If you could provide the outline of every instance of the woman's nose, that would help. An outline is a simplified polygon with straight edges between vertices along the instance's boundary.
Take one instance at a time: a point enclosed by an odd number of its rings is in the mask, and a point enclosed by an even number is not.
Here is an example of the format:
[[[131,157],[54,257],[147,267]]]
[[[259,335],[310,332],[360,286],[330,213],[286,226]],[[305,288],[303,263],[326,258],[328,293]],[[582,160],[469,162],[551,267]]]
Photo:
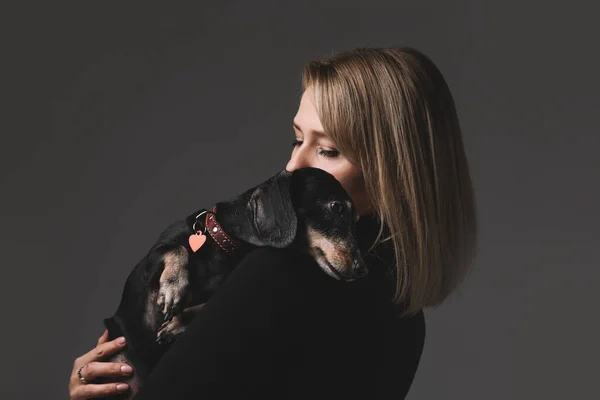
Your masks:
[[[302,151],[298,149],[292,154],[292,155],[285,168],[288,172],[291,172],[297,169],[298,169],[309,166],[305,156],[304,156]]]

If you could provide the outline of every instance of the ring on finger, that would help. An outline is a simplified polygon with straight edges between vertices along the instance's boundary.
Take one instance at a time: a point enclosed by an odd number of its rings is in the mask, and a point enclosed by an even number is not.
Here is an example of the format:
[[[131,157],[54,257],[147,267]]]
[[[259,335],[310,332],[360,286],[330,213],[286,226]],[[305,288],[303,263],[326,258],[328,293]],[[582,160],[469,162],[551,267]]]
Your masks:
[[[88,364],[84,364],[84,365],[80,367],[77,373],[79,379],[83,384],[87,384],[88,382],[82,375],[81,373],[82,369]]]

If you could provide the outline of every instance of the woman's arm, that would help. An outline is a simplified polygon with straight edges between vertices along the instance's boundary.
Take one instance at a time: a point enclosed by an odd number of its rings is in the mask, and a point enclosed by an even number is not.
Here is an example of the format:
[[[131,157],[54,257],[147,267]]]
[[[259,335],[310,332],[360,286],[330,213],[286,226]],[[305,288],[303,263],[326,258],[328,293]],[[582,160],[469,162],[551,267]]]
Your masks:
[[[326,276],[309,256],[287,249],[261,248],[250,253],[244,258],[189,325],[185,333],[180,336],[147,379],[144,386],[136,396],[136,400],[163,399],[215,399],[268,397],[278,385],[283,385],[286,378],[286,365],[292,361],[288,356],[288,350],[292,344],[301,341],[301,332],[307,315],[315,310],[343,284]]]

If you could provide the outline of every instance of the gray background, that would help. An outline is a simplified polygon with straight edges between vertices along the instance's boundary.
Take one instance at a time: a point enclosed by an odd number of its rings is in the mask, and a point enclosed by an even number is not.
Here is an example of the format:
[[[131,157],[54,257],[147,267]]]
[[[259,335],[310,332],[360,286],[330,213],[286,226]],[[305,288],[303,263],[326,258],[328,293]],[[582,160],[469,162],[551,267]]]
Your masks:
[[[76,6],[42,5],[26,10],[4,10],[2,58],[2,123],[0,153],[2,288],[4,316],[0,332],[3,349],[0,398],[66,398],[68,379],[74,358],[92,348],[103,330],[102,319],[116,309],[125,278],[164,227],[174,219],[250,188],[286,165],[293,138],[291,122],[299,102],[301,68],[308,60],[359,46],[412,45],[429,55],[444,73],[456,99],[477,196],[481,243],[474,273],[454,297],[438,309],[426,309],[427,345],[408,399],[588,399],[597,396],[598,350],[598,300],[600,172],[598,117],[598,37],[596,13],[575,3],[551,6],[544,2],[474,1],[379,1],[353,2],[345,1],[266,2],[222,1],[187,7],[124,6],[122,2],[78,2]]]

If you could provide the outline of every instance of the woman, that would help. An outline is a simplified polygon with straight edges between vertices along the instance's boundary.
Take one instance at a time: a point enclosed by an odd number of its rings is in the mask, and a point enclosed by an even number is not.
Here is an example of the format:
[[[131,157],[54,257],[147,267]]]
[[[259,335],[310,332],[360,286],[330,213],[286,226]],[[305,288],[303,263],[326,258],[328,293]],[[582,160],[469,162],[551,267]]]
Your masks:
[[[403,398],[409,390],[421,356],[425,334],[423,307],[440,305],[467,275],[475,252],[476,226],[474,196],[455,106],[443,76],[429,58],[413,48],[360,48],[307,64],[303,73],[303,94],[294,121],[295,141],[287,171],[309,166],[327,170],[339,180],[353,200],[359,214],[359,241],[371,274],[352,283],[336,281],[324,275],[312,260],[286,250],[260,249],[248,254],[158,365],[136,398],[252,398],[258,394],[263,398]],[[116,340],[107,343],[105,331],[96,348],[75,360],[70,382],[71,399],[82,399],[122,393],[119,384],[97,385],[92,380],[102,376],[128,376],[123,365],[101,362],[103,357],[124,347]]]

